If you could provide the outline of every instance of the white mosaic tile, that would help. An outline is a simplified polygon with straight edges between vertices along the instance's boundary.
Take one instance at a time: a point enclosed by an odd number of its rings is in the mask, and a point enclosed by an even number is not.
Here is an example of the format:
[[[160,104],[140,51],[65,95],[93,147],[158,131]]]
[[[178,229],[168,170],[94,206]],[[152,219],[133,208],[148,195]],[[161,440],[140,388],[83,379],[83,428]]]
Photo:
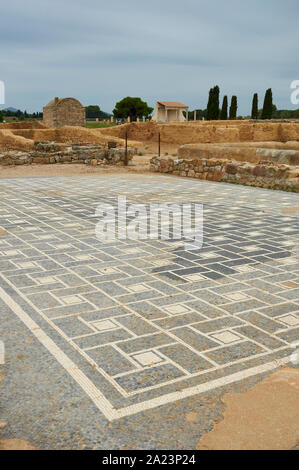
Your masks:
[[[181,314],[186,313],[190,311],[187,307],[183,305],[178,304],[176,305],[172,305],[165,307],[165,309],[168,313],[173,314]]]
[[[16,256],[20,254],[19,251],[15,250],[5,250],[7,251],[3,251],[3,254],[6,256]]]
[[[149,288],[149,287],[144,284],[134,284],[136,285],[131,285],[127,287],[130,291],[137,293],[139,292],[143,292],[150,289]]]
[[[82,302],[82,299],[79,297],[75,295],[71,296],[67,296],[60,299],[67,305],[70,305],[80,303]]]
[[[95,327],[100,331],[109,330],[119,328],[118,325],[117,325],[110,320],[101,320],[103,321],[99,321],[91,323],[94,327]]]
[[[56,283],[57,281],[54,277],[48,276],[44,277],[42,277],[35,279],[41,284],[49,284]]]
[[[110,267],[106,267],[108,268],[99,269],[98,271],[100,274],[107,275],[119,273],[119,270],[116,268]]]
[[[132,356],[137,362],[143,366],[149,366],[157,363],[162,362],[162,358],[158,356],[158,355],[151,351],[146,352],[137,354],[136,354]]]
[[[93,257],[87,254],[76,254],[78,255],[74,255],[72,256],[81,261],[85,261],[93,259]]]
[[[299,324],[299,318],[297,316],[293,315],[289,315],[282,317],[278,318],[279,320],[280,321],[290,326],[295,326]]]
[[[227,344],[241,340],[240,339],[240,337],[235,334],[230,332],[231,331],[226,331],[222,332],[211,335],[211,337],[224,343]]]
[[[231,293],[223,295],[230,300],[234,301],[238,301],[247,300],[249,297],[247,295],[240,292],[235,292],[237,293]]]
[[[198,281],[205,279],[202,275],[198,274],[191,274],[184,277],[184,278],[189,281],[191,282]]]
[[[19,267],[24,269],[31,268],[36,268],[37,266],[35,262],[19,262],[18,265]]]

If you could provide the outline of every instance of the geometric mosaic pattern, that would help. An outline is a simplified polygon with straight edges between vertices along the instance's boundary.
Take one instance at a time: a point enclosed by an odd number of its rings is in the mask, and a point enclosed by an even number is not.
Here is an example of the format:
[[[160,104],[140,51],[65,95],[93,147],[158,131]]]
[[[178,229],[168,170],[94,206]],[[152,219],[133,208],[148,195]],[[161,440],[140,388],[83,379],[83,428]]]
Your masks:
[[[108,419],[113,419],[182,398],[230,381],[235,381],[273,367],[281,361],[287,361],[292,351],[291,343],[299,339],[299,322],[298,305],[299,283],[296,243],[299,231],[297,214],[282,215],[281,210],[296,206],[297,194],[224,184],[159,176],[108,175],[92,177],[1,179],[0,240],[0,287],[5,305],[19,315],[33,332],[36,328],[42,342],[84,388]],[[128,202],[204,203],[204,244],[201,250],[186,251],[181,241],[143,240],[121,240],[102,242],[95,237],[95,208],[101,203],[115,204],[118,195],[126,195]]]

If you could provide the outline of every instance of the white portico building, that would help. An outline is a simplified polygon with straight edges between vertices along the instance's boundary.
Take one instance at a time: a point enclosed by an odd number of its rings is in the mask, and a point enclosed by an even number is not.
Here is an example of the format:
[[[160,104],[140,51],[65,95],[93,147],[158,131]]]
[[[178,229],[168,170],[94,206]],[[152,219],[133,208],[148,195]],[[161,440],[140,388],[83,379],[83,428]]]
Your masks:
[[[151,120],[158,122],[183,122],[188,120],[188,111],[189,107],[179,102],[157,101],[155,110]],[[183,114],[183,110],[186,111],[186,119]]]

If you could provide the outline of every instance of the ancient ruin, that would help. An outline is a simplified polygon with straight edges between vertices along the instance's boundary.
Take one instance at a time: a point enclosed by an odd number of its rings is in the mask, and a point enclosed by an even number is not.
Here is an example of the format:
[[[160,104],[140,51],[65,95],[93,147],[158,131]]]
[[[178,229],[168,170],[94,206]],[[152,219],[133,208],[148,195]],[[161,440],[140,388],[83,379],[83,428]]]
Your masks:
[[[43,118],[44,124],[48,127],[52,127],[59,128],[66,125],[75,126],[85,126],[85,109],[82,105],[77,99],[73,98],[60,98],[56,97],[48,103],[43,109]]]
[[[275,121],[259,122],[245,121],[199,121],[166,123],[148,122],[134,122],[107,128],[90,129],[80,126],[64,126],[57,128],[50,128],[40,122],[21,122],[0,124],[0,165],[15,165],[43,163],[81,163],[97,165],[125,165],[125,140],[128,136],[128,161],[136,154],[143,155],[148,168],[152,171],[215,181],[223,181],[267,187],[286,188],[297,191],[299,187],[299,123],[295,121]],[[162,148],[161,158],[157,158],[159,134]],[[111,141],[116,148],[109,148]]]

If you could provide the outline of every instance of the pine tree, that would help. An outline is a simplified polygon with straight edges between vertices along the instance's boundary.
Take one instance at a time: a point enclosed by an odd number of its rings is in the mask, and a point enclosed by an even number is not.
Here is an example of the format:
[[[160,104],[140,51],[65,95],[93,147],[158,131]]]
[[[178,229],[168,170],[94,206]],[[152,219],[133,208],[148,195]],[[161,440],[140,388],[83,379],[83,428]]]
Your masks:
[[[221,108],[220,119],[223,120],[227,120],[228,114],[228,99],[226,95],[223,97],[222,110]]]
[[[266,92],[265,95],[262,113],[262,119],[270,119],[272,118],[273,108],[273,102],[272,91],[270,87]]]
[[[229,119],[232,120],[236,119],[237,115],[237,96],[233,95],[231,99],[231,103],[229,113]]]
[[[256,92],[253,97],[252,105],[251,118],[254,119],[258,119],[258,95]]]

